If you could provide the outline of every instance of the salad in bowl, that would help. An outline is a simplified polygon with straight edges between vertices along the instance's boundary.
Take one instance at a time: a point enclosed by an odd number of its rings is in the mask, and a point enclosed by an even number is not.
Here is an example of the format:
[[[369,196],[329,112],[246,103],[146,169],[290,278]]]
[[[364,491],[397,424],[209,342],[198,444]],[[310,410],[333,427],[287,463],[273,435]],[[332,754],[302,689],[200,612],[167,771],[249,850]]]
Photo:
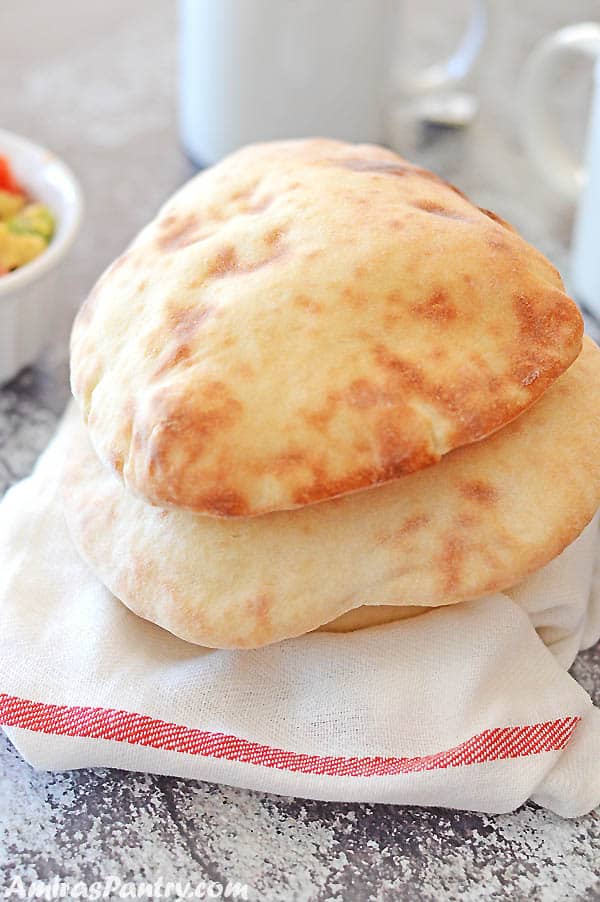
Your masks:
[[[26,191],[15,178],[7,156],[0,156],[0,277],[32,261],[46,250],[54,234],[55,228],[54,215],[48,206],[29,197]]]

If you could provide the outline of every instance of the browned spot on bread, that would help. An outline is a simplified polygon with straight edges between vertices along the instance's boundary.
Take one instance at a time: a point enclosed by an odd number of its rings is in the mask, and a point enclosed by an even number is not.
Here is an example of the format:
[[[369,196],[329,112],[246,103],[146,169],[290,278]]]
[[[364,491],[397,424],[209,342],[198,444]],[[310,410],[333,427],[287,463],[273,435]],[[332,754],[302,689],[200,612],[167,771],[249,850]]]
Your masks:
[[[482,207],[478,207],[479,211],[489,218],[503,227],[511,231],[511,232],[515,232],[513,226],[497,214],[490,210]]]
[[[419,390],[423,390],[425,386],[425,382],[423,374],[420,368],[416,365],[403,360],[395,355],[384,346],[380,345],[375,348],[374,352],[378,365],[389,372],[395,380],[399,380],[403,383]]]
[[[433,360],[439,362],[447,359],[448,355],[448,351],[444,346],[439,346],[431,349],[429,356]]]
[[[551,344],[559,330],[566,326],[574,335],[583,334],[583,322],[574,304],[565,306],[563,293],[559,290],[555,289],[557,304],[548,307],[547,299],[548,293],[553,290],[545,285],[544,296],[540,301],[534,296],[515,293],[513,297],[513,307],[518,320],[521,333],[531,341]]]
[[[327,397],[326,403],[320,407],[313,410],[306,411],[302,411],[302,417],[310,426],[320,432],[325,431],[335,413],[337,407],[339,403],[339,397],[337,393],[330,393]]]
[[[251,379],[256,376],[256,371],[249,362],[243,360],[233,366],[233,372],[240,376],[244,379]]]
[[[110,464],[113,470],[119,474],[122,474],[123,470],[124,462],[123,456],[121,453],[113,452],[110,455]]]
[[[219,251],[211,262],[208,271],[208,277],[221,277],[233,272],[237,271],[238,259],[236,249],[232,246],[228,246]]]
[[[169,312],[168,319],[170,330],[173,333],[180,339],[185,340],[193,337],[201,325],[214,314],[215,309],[207,305],[203,307],[197,307],[174,308]]]
[[[354,308],[362,308],[367,302],[367,297],[364,292],[355,290],[352,288],[347,287],[342,290],[341,294],[343,299],[350,306]]]
[[[576,342],[581,343],[583,335],[583,321],[574,303],[564,304],[564,296],[560,290],[556,289],[557,303],[549,308],[547,304],[547,296],[550,289],[547,285],[545,289],[546,299],[539,303],[535,297],[517,293],[513,297],[513,306],[521,333],[527,341],[529,349],[534,348],[535,352],[516,349],[513,356],[511,373],[514,380],[527,389],[533,387],[535,397],[539,396],[546,386],[550,385],[564,370],[557,347],[561,341]]]
[[[410,308],[416,316],[429,320],[440,322],[446,322],[456,319],[458,314],[455,306],[450,300],[445,290],[439,289],[432,294],[428,299]]]
[[[388,375],[385,389],[393,400],[408,395],[418,400],[423,399],[445,415],[449,422],[453,424],[452,441],[459,443],[463,435],[468,436],[470,441],[487,434],[495,428],[498,422],[506,421],[510,405],[496,401],[486,408],[473,404],[473,398],[480,399],[483,381],[481,373],[471,366],[466,367],[454,384],[450,386],[428,380],[419,365],[397,358],[387,347],[379,345],[373,349],[376,361]],[[407,459],[407,469],[402,469],[399,464],[396,475],[416,469],[411,460]],[[425,466],[434,460],[425,458],[421,465]],[[409,408],[405,416],[415,416]],[[419,461],[419,452],[415,451],[415,460]],[[405,434],[410,434],[405,425]]]
[[[397,312],[388,310],[384,315],[383,320],[384,330],[391,330],[395,328],[397,324],[402,318],[402,314]]]
[[[273,472],[282,474],[298,466],[306,463],[306,457],[304,453],[300,451],[289,450],[281,453],[275,456],[262,470],[264,472],[273,473]]]
[[[444,539],[442,551],[440,555],[439,562],[441,573],[441,589],[444,594],[451,596],[461,584],[463,567],[465,555],[465,545],[464,538],[458,534],[449,534]]]
[[[347,477],[336,479],[330,479],[319,467],[313,466],[314,482],[294,492],[294,502],[299,505],[309,504],[324,498],[332,499],[336,496],[346,494],[373,483],[373,471],[365,469],[359,469],[351,473]]]
[[[168,347],[166,354],[161,356],[158,366],[154,374],[155,379],[163,375],[171,369],[172,369],[182,362],[188,359],[192,355],[192,351],[188,343],[176,343]]]
[[[172,252],[193,243],[196,239],[199,226],[199,217],[195,214],[191,213],[181,218],[177,216],[171,215],[165,217],[159,224],[160,233],[157,239],[157,243],[160,249],[165,252]]]
[[[347,390],[345,391],[344,396],[349,405],[354,407],[363,409],[375,406],[382,400],[382,392],[380,388],[364,379],[358,379],[353,381]]]
[[[192,354],[192,347],[190,343],[195,337],[202,324],[214,314],[215,310],[211,306],[179,308],[172,306],[166,312],[166,328],[156,329],[149,334],[145,343],[145,353],[150,358],[156,357],[166,349],[166,357],[160,361],[160,366],[154,373],[155,378]]]
[[[497,554],[498,548],[492,548],[487,544],[478,543],[477,550],[485,560],[491,571],[503,571],[503,565],[502,554]],[[514,541],[512,537],[502,536],[499,541],[500,547],[502,550],[512,545]],[[505,579],[507,577],[503,574]]]
[[[511,372],[514,382],[526,389],[533,385],[537,388],[537,384],[540,379],[549,383],[553,381],[549,376],[549,371],[552,372],[555,365],[550,351],[542,361],[537,354],[538,366],[533,368],[530,360],[527,356],[523,357],[515,355]]]
[[[273,597],[269,594],[265,592],[253,598],[248,599],[247,606],[250,617],[256,621],[260,629],[263,629],[270,624],[270,616],[274,603]]]
[[[242,403],[230,394],[226,385],[220,381],[203,382],[194,396],[184,399],[178,398],[176,388],[166,386],[155,392],[144,422],[136,422],[137,427],[132,437],[133,444],[142,449],[149,475],[154,485],[158,486],[157,496],[168,503],[179,503],[183,497],[193,507],[224,515],[226,508],[240,512],[230,515],[244,515],[246,501],[227,487],[227,475],[207,473],[199,490],[197,482],[189,479],[188,470],[191,464],[198,466],[219,434],[231,429],[239,420],[242,410]],[[207,484],[215,487],[206,491]]]
[[[402,538],[417,531],[418,530],[427,526],[431,520],[426,514],[419,514],[408,518],[396,532],[396,538]]]
[[[267,245],[271,247],[276,245],[280,243],[284,234],[286,230],[282,227],[278,227],[273,229],[266,233],[264,240]]]
[[[398,231],[404,228],[406,224],[404,221],[397,218],[395,218],[389,221],[389,228],[393,231]]]
[[[406,474],[422,468],[436,461],[435,455],[426,448],[407,439],[404,424],[412,415],[408,408],[406,416],[396,410],[396,419],[392,419],[388,416],[382,416],[379,422],[376,435],[380,461],[379,476],[374,482],[387,481],[401,474]]]
[[[488,377],[486,382],[489,392],[493,394],[499,391],[502,387],[503,381],[501,377],[491,374]]]
[[[483,480],[472,480],[462,484],[460,488],[461,494],[468,499],[484,505],[491,505],[497,502],[499,497],[497,489],[490,483]]]
[[[452,386],[428,380],[418,365],[399,359],[386,346],[376,346],[373,352],[377,362],[389,376],[384,388],[393,399],[406,392],[416,399],[423,399],[445,415],[453,425],[450,440],[456,445],[462,443],[463,435],[469,442],[484,436],[497,429],[498,423],[507,422],[514,417],[510,401],[496,398],[495,378],[510,379],[524,388],[529,388],[528,383],[535,386],[536,396],[562,372],[561,365],[556,359],[553,342],[560,331],[555,324],[550,326],[546,335],[537,339],[541,347],[535,351],[536,368],[532,367],[530,356],[517,348],[506,373],[503,377],[488,373],[470,363]],[[572,313],[559,313],[566,318],[566,327],[578,331],[579,327]],[[490,403],[486,406],[480,405],[484,387],[489,391]],[[537,371],[539,375],[532,379],[532,374]],[[488,375],[492,377],[492,382],[488,382]]]
[[[231,194],[231,200],[235,202],[245,201],[253,197],[257,187],[256,180],[253,183],[240,188]]]
[[[487,243],[490,248],[500,251],[507,255],[514,255],[514,249],[508,241],[502,235],[502,233],[496,233],[487,237]]]
[[[412,206],[432,214],[451,219],[467,221],[469,218],[462,212],[454,210],[433,201],[425,199],[421,200],[412,201]]]
[[[218,278],[235,275],[251,273],[263,267],[272,263],[284,254],[285,250],[279,241],[275,240],[272,244],[273,248],[272,252],[263,259],[256,261],[243,263],[239,259],[236,250],[233,246],[228,246],[222,249],[215,257],[208,267],[208,276],[214,278]]]
[[[212,515],[225,517],[244,516],[248,515],[248,505],[246,500],[236,491],[229,489],[220,489],[200,496],[197,501],[203,510]]]
[[[322,312],[323,306],[320,302],[316,301],[305,295],[297,295],[293,300],[294,305],[311,313],[316,314]]]

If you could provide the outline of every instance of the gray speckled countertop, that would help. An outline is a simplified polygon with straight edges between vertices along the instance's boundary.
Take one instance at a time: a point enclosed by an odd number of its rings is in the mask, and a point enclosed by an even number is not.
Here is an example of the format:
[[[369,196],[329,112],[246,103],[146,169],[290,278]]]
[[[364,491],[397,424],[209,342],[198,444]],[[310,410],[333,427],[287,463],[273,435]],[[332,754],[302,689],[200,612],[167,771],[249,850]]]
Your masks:
[[[514,814],[492,817],[443,810],[305,802],[171,778],[107,771],[50,774],[32,771],[0,734],[0,894],[14,876],[94,881],[111,874],[126,880],[241,880],[249,885],[249,898],[313,900],[600,899],[600,819],[597,812],[570,822],[527,805]],[[0,493],[27,473],[50,436],[68,395],[66,356],[68,328],[73,312],[97,275],[170,192],[193,171],[177,145],[175,117],[175,5],[167,0],[58,0],[44,4],[21,0],[0,5],[0,125],[33,137],[64,155],[81,177],[87,201],[85,227],[52,299],[57,314],[50,349],[41,361],[0,391]],[[514,118],[518,71],[529,49],[543,34],[566,23],[590,19],[599,13],[595,0],[504,0],[494,4],[493,31],[476,79],[482,102],[481,115],[468,131],[407,130],[398,143],[401,152],[437,170],[514,223],[565,272],[572,213],[536,177],[523,157]],[[424,13],[413,44],[417,56],[433,55],[466,7],[466,1],[409,0]],[[581,140],[586,100],[586,71],[574,66],[568,77],[558,78],[554,101],[574,144]],[[598,647],[581,655],[572,670],[600,704],[600,651]]]

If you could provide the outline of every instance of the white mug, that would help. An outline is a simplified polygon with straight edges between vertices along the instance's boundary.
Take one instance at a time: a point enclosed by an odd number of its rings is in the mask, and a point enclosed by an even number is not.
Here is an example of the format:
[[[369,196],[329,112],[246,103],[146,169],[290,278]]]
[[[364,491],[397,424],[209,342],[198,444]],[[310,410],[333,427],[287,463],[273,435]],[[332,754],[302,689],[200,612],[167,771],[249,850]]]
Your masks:
[[[571,278],[574,295],[581,305],[600,318],[600,24],[589,22],[567,27],[548,37],[536,47],[523,72],[521,112],[522,131],[528,153],[548,183],[566,198],[577,202],[577,209],[571,251]],[[586,147],[583,165],[571,157],[559,135],[558,125],[550,115],[548,101],[552,79],[556,76],[557,62],[572,53],[579,53],[596,60],[593,95],[588,125]]]
[[[403,0],[179,0],[180,57],[180,122],[182,142],[188,155],[199,165],[211,164],[238,147],[254,141],[321,135],[345,140],[381,143],[386,141],[386,113],[391,93],[398,90],[420,95],[461,83],[476,59],[486,33],[486,0],[471,0],[471,18],[458,48],[448,60],[412,75],[398,74],[398,33]]]

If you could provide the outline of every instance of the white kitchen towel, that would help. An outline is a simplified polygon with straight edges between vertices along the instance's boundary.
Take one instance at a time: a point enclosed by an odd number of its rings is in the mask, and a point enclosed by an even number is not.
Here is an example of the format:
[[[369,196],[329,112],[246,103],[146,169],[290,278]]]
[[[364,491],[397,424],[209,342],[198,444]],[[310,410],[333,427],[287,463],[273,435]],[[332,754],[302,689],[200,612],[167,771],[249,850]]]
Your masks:
[[[599,541],[597,519],[561,556],[513,591],[431,611],[405,621],[346,634],[317,633],[254,651],[209,650],[190,645],[130,613],[99,583],[73,549],[62,517],[57,477],[66,448],[60,431],[29,478],[11,489],[0,505],[0,724],[25,759],[36,767],[52,770],[106,766],[195,778],[288,795],[340,801],[438,805],[496,813],[512,810],[529,798],[562,815],[574,816],[600,805],[600,712],[566,671],[579,649],[595,642],[600,634],[600,585],[592,586]]]

